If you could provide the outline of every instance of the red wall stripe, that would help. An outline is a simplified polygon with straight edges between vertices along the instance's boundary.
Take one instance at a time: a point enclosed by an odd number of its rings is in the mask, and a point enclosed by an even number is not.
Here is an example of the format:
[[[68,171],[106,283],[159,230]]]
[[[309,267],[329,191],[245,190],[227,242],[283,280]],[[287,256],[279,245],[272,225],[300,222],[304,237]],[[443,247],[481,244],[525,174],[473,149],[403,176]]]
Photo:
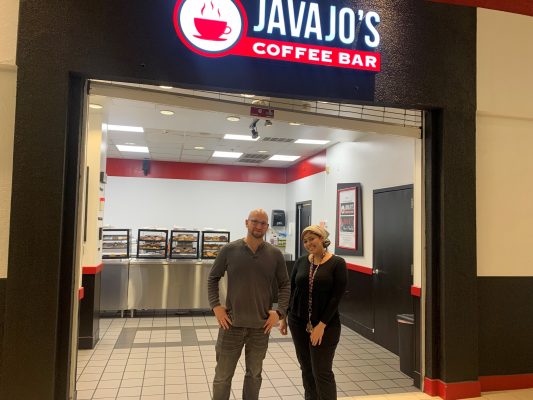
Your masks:
[[[214,181],[243,182],[266,183],[284,184],[325,171],[326,167],[326,150],[304,160],[287,169],[283,168],[250,167],[227,165],[192,163],[186,163],[162,161],[150,161],[150,169],[148,175],[144,175],[142,166],[143,160],[137,160],[108,158],[106,172],[108,176],[155,178]]]
[[[308,158],[303,160],[297,164],[288,168],[287,169],[287,178],[286,182],[288,183],[325,171],[326,169],[326,155],[327,151],[323,149],[323,151]]]
[[[413,285],[411,287],[411,295],[415,297],[421,297],[421,288]]]
[[[84,297],[84,287],[80,287],[78,291],[78,300],[82,300]]]
[[[451,383],[446,383],[439,379],[431,379],[426,377],[424,380],[424,392],[431,396],[438,396],[446,400],[452,400],[463,399],[473,397],[479,397],[481,392],[508,390],[513,390],[533,388],[533,373],[528,374],[503,375],[499,376],[480,376],[478,381]]]
[[[450,4],[457,5],[477,7],[490,9],[526,15],[533,16],[533,4],[531,0],[511,0],[513,1],[505,0],[430,0],[430,1]]]
[[[528,374],[518,374],[514,375],[494,376],[480,376],[481,390],[484,391],[516,390],[519,389],[533,388],[533,373]]]
[[[100,272],[103,268],[103,263],[101,263],[95,266],[83,266],[82,269],[82,273],[86,275],[94,275]]]
[[[446,383],[438,379],[431,379],[426,377],[424,380],[424,392],[431,396],[438,396],[445,400],[455,400],[481,396],[481,386],[479,381],[474,381],[451,383]]]
[[[373,274],[373,270],[372,267],[368,267],[354,264],[348,263],[346,263],[346,266],[348,270],[350,270],[362,273],[367,275],[371,275]]]
[[[155,178],[173,179],[196,180],[219,181],[242,182],[271,183],[278,183],[282,184],[286,183],[286,174],[284,169],[260,167],[251,167],[193,163],[186,163],[162,161],[150,161],[150,171],[145,177],[142,167],[143,160],[118,159],[108,158],[107,163],[106,172],[108,176],[136,177]]]

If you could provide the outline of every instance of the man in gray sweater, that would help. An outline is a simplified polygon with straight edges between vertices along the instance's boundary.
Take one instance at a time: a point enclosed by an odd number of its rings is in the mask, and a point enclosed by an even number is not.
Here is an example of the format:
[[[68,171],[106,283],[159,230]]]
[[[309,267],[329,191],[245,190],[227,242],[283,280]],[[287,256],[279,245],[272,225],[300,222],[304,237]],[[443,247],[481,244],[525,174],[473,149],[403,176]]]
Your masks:
[[[262,378],[262,366],[267,350],[270,330],[286,315],[290,294],[290,284],[284,259],[281,251],[263,240],[268,227],[268,216],[264,210],[257,209],[250,212],[245,222],[247,230],[247,237],[229,243],[220,250],[208,277],[208,289],[209,301],[220,327],[216,347],[216,357],[217,363],[213,385],[213,400],[229,400],[231,391],[231,382],[243,347],[245,347],[246,370],[242,396],[243,400],[258,400]],[[219,280],[227,273],[227,293],[225,306],[220,304],[219,291]],[[272,310],[273,300],[272,286],[277,281],[278,291],[278,307]]]

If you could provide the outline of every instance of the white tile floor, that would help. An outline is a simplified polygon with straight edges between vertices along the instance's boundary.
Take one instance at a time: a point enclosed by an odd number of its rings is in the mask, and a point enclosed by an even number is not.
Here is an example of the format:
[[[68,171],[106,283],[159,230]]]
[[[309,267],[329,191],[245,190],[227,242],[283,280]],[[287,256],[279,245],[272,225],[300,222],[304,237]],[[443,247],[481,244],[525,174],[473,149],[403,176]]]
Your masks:
[[[77,395],[79,400],[90,399],[139,399],[168,400],[179,399],[196,400],[211,399],[211,389],[215,365],[215,343],[218,331],[214,317],[208,314],[131,318],[105,318],[100,320],[100,340],[94,350],[80,350],[78,354]],[[397,356],[367,340],[344,326],[335,359],[334,366],[339,398],[370,395],[385,396],[394,393],[411,393],[413,399],[422,399],[425,395],[412,386],[412,380],[399,371],[399,361]],[[277,400],[304,400],[300,372],[290,337],[282,336],[276,328],[271,335],[268,353],[264,363],[263,383],[260,395],[262,399]],[[233,399],[239,399],[244,377],[244,362],[242,358],[233,380]]]

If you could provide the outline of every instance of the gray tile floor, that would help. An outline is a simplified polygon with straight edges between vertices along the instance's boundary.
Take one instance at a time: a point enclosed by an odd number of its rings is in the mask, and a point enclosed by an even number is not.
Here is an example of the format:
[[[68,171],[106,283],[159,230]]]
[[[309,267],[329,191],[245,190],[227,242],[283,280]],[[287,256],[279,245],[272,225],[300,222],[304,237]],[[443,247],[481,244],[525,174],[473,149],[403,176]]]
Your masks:
[[[218,329],[215,318],[209,313],[150,315],[133,318],[104,318],[100,320],[100,340],[94,350],[79,350],[78,355],[77,384],[77,399],[135,399],[172,400],[177,399],[196,400],[211,399],[211,388],[215,365],[215,345]],[[355,396],[394,393],[416,392],[411,379],[399,371],[399,361],[397,356],[358,335],[347,327],[343,327],[341,339],[335,357],[334,366],[339,398]],[[263,383],[260,395],[262,399],[277,400],[303,400],[303,391],[299,368],[290,336],[282,336],[276,328],[271,335],[268,353],[264,363]],[[244,361],[241,357],[233,382],[233,399],[241,399],[241,390],[244,377]]]

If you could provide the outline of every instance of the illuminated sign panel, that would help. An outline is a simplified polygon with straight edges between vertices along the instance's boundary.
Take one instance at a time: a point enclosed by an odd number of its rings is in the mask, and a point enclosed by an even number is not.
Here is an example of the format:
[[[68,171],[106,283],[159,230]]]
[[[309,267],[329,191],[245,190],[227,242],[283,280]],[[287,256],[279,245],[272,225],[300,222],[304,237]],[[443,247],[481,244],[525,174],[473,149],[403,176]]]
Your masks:
[[[181,40],[190,50],[207,57],[220,57],[232,55],[353,69],[376,72],[380,71],[380,55],[376,50],[380,43],[380,35],[378,29],[380,17],[376,12],[331,5],[325,6],[318,3],[294,0],[260,0],[253,2],[249,10],[245,10],[239,0],[178,0],[174,10],[173,20],[176,32]],[[249,33],[249,20],[251,28]]]

